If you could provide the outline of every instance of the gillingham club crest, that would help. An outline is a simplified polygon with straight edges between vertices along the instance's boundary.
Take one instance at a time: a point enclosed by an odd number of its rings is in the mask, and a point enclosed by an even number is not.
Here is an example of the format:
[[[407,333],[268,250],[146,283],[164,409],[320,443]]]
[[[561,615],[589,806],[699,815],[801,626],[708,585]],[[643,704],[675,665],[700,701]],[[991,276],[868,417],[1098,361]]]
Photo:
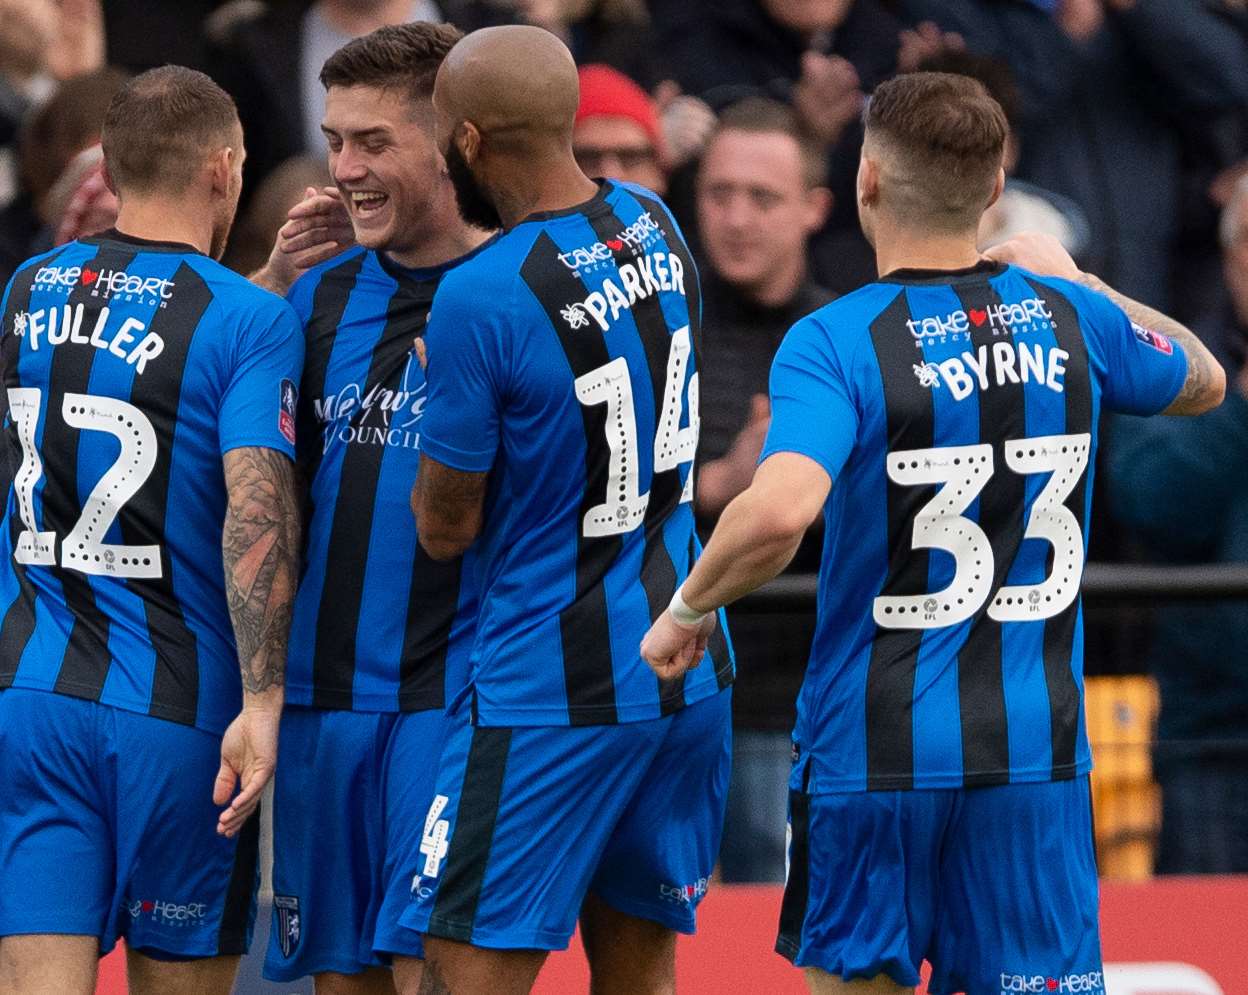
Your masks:
[[[274,895],[274,910],[276,914],[276,926],[278,933],[279,946],[284,957],[290,958],[298,945],[301,934],[301,923],[298,898],[293,896]]]

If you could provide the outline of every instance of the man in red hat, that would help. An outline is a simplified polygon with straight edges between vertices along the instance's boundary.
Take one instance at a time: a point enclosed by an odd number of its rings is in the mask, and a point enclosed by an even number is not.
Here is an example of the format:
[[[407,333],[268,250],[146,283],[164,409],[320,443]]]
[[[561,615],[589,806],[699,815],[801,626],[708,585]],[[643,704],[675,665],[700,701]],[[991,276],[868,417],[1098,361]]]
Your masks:
[[[667,191],[667,176],[663,142],[657,111],[651,99],[641,87],[625,75],[606,65],[586,65],[579,70],[580,100],[576,115],[573,136],[574,155],[582,170],[591,177],[608,177],[636,183],[662,195]]]

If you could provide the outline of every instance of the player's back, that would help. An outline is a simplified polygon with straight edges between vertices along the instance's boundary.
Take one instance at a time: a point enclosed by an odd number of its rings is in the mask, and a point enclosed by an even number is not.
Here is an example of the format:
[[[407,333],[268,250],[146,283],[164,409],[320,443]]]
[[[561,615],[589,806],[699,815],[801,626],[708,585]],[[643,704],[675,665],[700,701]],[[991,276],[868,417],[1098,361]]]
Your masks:
[[[6,456],[13,468],[0,549],[12,566],[0,579],[0,684],[55,691],[219,732],[237,712],[240,700],[237,656],[225,598],[221,546],[226,499],[222,454],[241,445],[293,450],[295,389],[303,351],[296,321],[288,306],[188,246],[106,234],[63,246],[22,266],[10,284],[3,311],[3,359],[9,415]]]
[[[803,450],[823,464],[835,481],[825,512],[826,533],[820,583],[820,615],[794,737],[804,758],[795,776],[811,791],[958,787],[1068,778],[1091,767],[1082,717],[1082,623],[1079,588],[1085,557],[1100,408],[1150,414],[1168,405],[1184,381],[1185,361],[1166,338],[1136,327],[1108,299],[1075,284],[991,263],[958,274],[904,270],[822,308],[793,328],[773,369],[772,392],[779,397],[790,384],[818,382],[829,402],[808,425],[772,434],[764,451]]]
[[[472,658],[476,716],[483,725],[597,724],[652,718],[714,693],[731,681],[731,660],[722,634],[711,647],[712,663],[662,687],[639,656],[640,639],[689,571],[696,548],[692,511],[692,464],[697,442],[697,355],[700,309],[696,270],[675,223],[658,198],[645,190],[605,181],[598,195],[578,208],[532,216],[444,279],[434,303],[429,335],[431,397],[421,440],[422,452],[456,469],[491,472],[490,496],[478,549],[482,605]],[[434,416],[438,406],[480,409],[482,444],[462,442]]]

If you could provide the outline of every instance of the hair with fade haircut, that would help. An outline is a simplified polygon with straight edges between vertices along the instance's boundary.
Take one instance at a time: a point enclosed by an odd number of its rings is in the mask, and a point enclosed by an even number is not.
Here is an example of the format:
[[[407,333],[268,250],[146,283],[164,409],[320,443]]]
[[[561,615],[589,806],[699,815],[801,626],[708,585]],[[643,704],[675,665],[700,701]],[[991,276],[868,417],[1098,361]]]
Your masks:
[[[234,141],[236,133],[241,133],[236,107],[231,97],[205,74],[182,66],[167,65],[137,75],[118,91],[108,106],[101,133],[105,164],[119,192],[180,192],[191,182],[210,154]]]
[[[783,134],[793,139],[797,144],[801,158],[803,179],[808,190],[826,185],[829,165],[826,149],[805,131],[796,112],[790,106],[770,98],[751,96],[730,105],[721,112],[706,146],[725,131],[736,131],[754,134]]]
[[[899,216],[944,231],[964,231],[975,227],[989,203],[1002,162],[1009,128],[1004,112],[982,84],[967,76],[946,73],[918,72],[895,77],[876,88],[865,110],[867,156],[881,160],[889,195],[889,208]]]
[[[331,55],[323,65],[319,78],[325,88],[362,86],[404,91],[411,100],[426,100],[431,97],[437,72],[450,49],[463,37],[463,32],[451,25],[426,22],[410,23],[383,27],[349,42]]]

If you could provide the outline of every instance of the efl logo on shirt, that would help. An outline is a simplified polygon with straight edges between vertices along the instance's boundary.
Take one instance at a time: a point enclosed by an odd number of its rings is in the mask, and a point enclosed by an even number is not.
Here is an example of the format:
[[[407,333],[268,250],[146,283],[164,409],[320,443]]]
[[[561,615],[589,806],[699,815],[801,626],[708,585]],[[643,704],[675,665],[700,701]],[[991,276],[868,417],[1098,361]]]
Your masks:
[[[293,446],[296,441],[295,417],[297,401],[297,389],[294,383],[289,379],[281,380],[280,393],[279,429],[284,438]]]
[[[1173,344],[1169,338],[1132,322],[1131,326],[1136,338],[1142,343],[1164,354],[1169,355],[1173,354]]]

